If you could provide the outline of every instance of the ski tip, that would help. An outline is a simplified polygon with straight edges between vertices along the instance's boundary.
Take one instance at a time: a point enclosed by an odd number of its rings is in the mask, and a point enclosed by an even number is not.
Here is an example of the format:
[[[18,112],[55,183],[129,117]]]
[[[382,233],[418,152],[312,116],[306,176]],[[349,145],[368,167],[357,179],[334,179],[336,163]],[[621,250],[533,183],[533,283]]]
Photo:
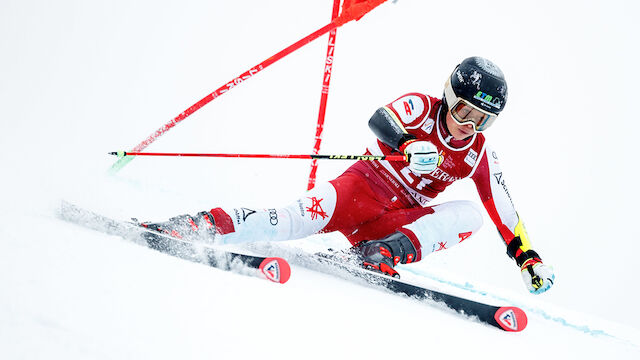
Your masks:
[[[524,330],[526,328],[528,320],[526,315],[524,311],[517,307],[500,307],[496,312],[494,317],[497,323],[502,329],[506,331],[517,332]]]
[[[260,265],[259,268],[261,272],[268,280],[279,283],[285,283],[289,280],[291,272],[290,266],[288,262],[281,258],[273,257],[265,258]]]

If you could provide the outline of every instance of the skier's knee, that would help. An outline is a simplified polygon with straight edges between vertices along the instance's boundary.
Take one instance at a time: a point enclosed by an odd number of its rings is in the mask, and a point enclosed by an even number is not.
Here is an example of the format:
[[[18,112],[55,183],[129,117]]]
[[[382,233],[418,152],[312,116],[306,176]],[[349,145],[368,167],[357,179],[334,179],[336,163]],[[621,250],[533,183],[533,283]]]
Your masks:
[[[423,256],[432,252],[447,249],[469,238],[482,226],[483,220],[480,208],[474,203],[470,201],[454,201],[442,204],[433,207],[434,212],[424,216],[404,227],[415,234],[422,247]]]
[[[471,201],[461,200],[457,200],[437,205],[433,207],[434,214],[441,219],[442,222],[453,228],[463,230],[466,232],[475,232],[481,228],[483,224],[482,210],[477,204]]]

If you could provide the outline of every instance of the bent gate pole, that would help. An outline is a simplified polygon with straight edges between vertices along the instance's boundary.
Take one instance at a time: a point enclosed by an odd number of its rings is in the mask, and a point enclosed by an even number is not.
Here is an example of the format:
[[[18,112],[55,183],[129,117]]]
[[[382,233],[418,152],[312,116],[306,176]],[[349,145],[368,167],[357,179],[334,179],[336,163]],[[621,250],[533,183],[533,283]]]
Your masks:
[[[157,139],[176,125],[213,100],[223,94],[250,78],[270,65],[281,59],[328,32],[353,20],[358,20],[367,13],[387,0],[367,0],[358,2],[358,0],[346,0],[341,15],[328,24],[299,40],[233,79],[206,96],[161,127],[132,149],[133,152],[138,152],[143,150]],[[109,170],[109,174],[115,174],[135,157],[122,157],[111,166]],[[346,8],[347,3],[350,5]]]

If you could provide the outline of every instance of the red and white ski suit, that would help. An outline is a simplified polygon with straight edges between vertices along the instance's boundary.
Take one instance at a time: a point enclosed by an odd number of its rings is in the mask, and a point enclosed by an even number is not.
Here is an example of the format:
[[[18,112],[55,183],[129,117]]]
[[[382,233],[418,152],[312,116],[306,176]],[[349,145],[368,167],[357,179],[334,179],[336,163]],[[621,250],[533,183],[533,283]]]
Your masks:
[[[430,174],[421,175],[411,172],[408,162],[370,161],[359,161],[334,180],[319,185],[286,207],[260,210],[243,208],[227,209],[217,208],[212,210],[221,243],[289,240],[302,238],[320,232],[341,231],[354,246],[363,241],[380,239],[396,231],[400,231],[409,237],[418,252],[415,261],[432,252],[448,248],[466,239],[482,226],[481,208],[470,201],[457,201],[431,206],[432,200],[449,185],[458,180],[469,178],[474,181],[483,204],[507,244],[518,234],[526,241],[526,235],[511,200],[496,153],[487,146],[484,135],[478,132],[466,140],[456,140],[447,132],[441,100],[418,93],[409,93],[382,108],[390,115],[402,130],[419,140],[429,141],[438,148],[442,163]],[[380,155],[399,154],[397,149],[379,140],[367,149],[367,154]]]

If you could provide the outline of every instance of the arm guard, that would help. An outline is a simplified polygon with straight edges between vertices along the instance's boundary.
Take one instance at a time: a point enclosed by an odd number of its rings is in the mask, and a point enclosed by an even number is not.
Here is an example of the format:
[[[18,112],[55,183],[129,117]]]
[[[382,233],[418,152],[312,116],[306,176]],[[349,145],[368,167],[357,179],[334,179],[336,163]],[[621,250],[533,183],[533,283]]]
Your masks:
[[[378,109],[369,120],[369,126],[370,128],[381,142],[389,146],[394,150],[398,150],[402,144],[408,140],[415,139],[415,137],[407,132],[400,121],[392,110],[385,106]]]
[[[531,259],[535,259],[541,262],[540,256],[531,248],[531,244],[528,238],[528,236],[522,220],[519,219],[518,223],[515,229],[515,236],[507,245],[507,253],[511,258],[515,259],[518,266],[522,266],[527,260]]]

